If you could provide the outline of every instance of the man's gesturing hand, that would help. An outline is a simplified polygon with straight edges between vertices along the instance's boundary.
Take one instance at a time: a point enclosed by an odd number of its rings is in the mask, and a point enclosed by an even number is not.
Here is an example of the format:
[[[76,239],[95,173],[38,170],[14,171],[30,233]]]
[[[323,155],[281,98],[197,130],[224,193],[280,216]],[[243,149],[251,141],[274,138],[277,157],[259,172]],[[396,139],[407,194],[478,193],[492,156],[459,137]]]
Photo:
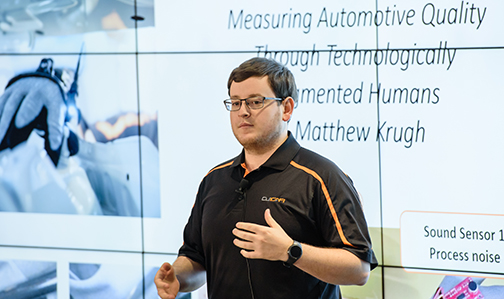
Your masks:
[[[176,278],[174,270],[171,264],[167,263],[164,263],[157,272],[155,276],[154,281],[158,291],[158,295],[163,299],[175,299],[179,291],[180,285],[178,279]]]
[[[262,259],[274,261],[278,260],[283,261],[287,261],[288,257],[287,251],[293,241],[285,232],[281,226],[274,220],[269,209],[266,209],[264,216],[268,226],[264,226],[256,224],[243,222],[238,222],[232,232],[237,238],[232,242],[238,247],[242,249],[241,253],[245,258],[256,259]]]

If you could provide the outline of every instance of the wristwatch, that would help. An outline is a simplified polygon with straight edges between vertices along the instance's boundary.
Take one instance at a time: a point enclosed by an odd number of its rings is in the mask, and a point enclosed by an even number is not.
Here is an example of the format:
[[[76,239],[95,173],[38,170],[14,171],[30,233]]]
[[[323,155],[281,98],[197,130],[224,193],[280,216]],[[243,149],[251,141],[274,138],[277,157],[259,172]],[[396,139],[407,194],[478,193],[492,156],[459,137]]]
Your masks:
[[[289,247],[288,252],[288,260],[285,262],[284,263],[285,266],[289,267],[297,261],[302,255],[302,248],[301,244],[297,241],[293,241],[293,244]]]

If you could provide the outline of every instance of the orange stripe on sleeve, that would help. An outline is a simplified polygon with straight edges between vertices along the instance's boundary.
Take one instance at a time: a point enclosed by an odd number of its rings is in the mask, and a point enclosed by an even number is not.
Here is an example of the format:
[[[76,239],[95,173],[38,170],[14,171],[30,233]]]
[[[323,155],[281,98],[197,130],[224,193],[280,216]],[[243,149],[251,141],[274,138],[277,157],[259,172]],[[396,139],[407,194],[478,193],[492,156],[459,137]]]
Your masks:
[[[304,166],[302,166],[291,160],[290,164],[295,167],[306,172],[307,173],[311,175],[320,182],[322,190],[331,213],[338,231],[340,237],[343,243],[348,246],[355,247],[355,246],[348,241],[344,235],[341,225],[335,210],[331,199],[328,191],[325,184],[320,176],[314,171]]]
[[[233,164],[233,161],[230,162],[225,164],[224,164],[220,166],[218,166],[210,170],[207,174],[207,175],[214,171],[215,170],[219,169],[224,168]]]

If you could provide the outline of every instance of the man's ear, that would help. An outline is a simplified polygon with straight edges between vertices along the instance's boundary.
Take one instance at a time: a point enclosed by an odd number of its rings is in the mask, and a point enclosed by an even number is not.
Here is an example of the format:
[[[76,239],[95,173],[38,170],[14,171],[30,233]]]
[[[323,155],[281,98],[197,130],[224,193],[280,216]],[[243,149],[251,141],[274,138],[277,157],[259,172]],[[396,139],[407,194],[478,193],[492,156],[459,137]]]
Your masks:
[[[288,121],[289,121],[292,115],[294,108],[294,101],[292,97],[287,97],[283,102],[282,106],[283,106],[284,111],[283,112],[282,120],[287,122]]]

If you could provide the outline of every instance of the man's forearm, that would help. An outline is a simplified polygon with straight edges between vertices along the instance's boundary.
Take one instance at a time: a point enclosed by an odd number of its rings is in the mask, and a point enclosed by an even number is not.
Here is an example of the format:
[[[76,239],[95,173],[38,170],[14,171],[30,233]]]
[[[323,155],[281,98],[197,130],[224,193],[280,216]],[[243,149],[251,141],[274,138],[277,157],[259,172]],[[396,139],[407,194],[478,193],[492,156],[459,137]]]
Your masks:
[[[370,264],[360,259],[350,252],[344,249],[334,248],[320,248],[305,244],[302,244],[303,250],[303,255],[294,265],[305,272],[319,279],[328,283],[340,285],[364,285],[368,279],[370,271]]]
[[[179,256],[173,264],[176,276],[179,281],[180,285],[180,292],[191,292],[201,287],[205,283],[206,279],[206,272],[202,265],[194,261],[187,257],[183,256]]]

